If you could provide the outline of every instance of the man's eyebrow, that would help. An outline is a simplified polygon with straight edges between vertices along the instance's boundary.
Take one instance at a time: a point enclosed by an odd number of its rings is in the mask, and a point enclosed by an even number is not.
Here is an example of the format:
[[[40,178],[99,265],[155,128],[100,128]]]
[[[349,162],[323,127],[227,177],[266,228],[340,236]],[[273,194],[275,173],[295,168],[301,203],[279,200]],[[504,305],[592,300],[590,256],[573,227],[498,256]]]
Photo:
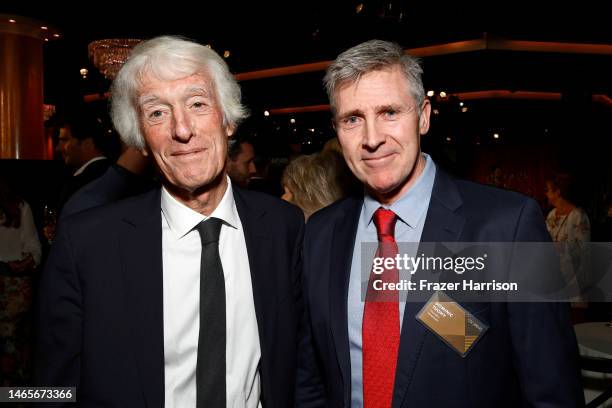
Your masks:
[[[400,111],[402,110],[402,106],[399,104],[387,104],[383,105],[380,105],[375,107],[375,111],[378,112],[382,112],[391,110],[396,111]]]
[[[144,106],[144,105],[153,103],[159,100],[159,99],[156,95],[150,94],[148,95],[144,95],[138,98],[138,103],[140,106]]]
[[[187,88],[184,92],[187,98],[198,95],[201,95],[205,97],[210,98],[211,92],[207,87],[201,86],[194,86]],[[138,102],[139,106],[143,106],[155,103],[161,99],[157,95],[153,94],[146,94],[138,97]]]
[[[363,116],[363,111],[360,109],[354,109],[349,111],[343,112],[337,115],[337,118],[340,120],[344,119],[348,117],[355,116]]]

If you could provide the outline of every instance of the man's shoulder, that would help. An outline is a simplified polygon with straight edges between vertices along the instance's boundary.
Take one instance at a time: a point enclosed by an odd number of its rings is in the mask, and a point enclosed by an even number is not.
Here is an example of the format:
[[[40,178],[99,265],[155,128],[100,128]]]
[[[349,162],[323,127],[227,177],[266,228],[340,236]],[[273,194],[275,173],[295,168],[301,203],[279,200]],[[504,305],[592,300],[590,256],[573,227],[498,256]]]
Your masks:
[[[299,208],[279,198],[266,193],[244,189],[234,186],[232,186],[235,198],[240,209],[240,204],[244,205],[255,211],[265,212],[270,213],[277,217],[293,219],[299,219],[303,220],[303,214]]]
[[[115,228],[116,222],[123,220],[137,219],[145,216],[150,213],[152,215],[160,212],[159,189],[155,189],[145,193],[85,210],[62,218],[60,225],[75,232],[81,231],[90,233],[95,230],[105,230],[111,228]]]
[[[514,241],[528,241],[545,242],[549,239],[541,209],[537,202],[531,198],[519,193],[463,180],[455,180],[455,184],[458,194],[461,198],[461,203],[455,212],[467,221],[463,232],[469,235],[469,230],[479,239],[495,240],[499,242]]]
[[[77,177],[81,176],[80,178],[88,179],[92,178],[96,178],[100,176],[105,173],[108,168],[113,164],[108,158],[101,158],[98,160],[96,160],[88,164],[83,170],[81,174]]]
[[[468,211],[486,214],[491,213],[503,213],[521,211],[527,206],[532,207],[539,207],[533,199],[520,193],[463,179],[453,179],[463,203],[464,209]]]
[[[519,202],[530,199],[530,198],[518,192],[504,189],[494,186],[480,183],[464,179],[454,179],[457,186],[465,195],[478,196],[502,200],[508,200],[511,202]]]
[[[316,230],[330,226],[333,226],[336,221],[347,217],[356,216],[360,212],[363,201],[363,197],[351,195],[337,201],[326,207],[315,212],[309,219],[306,227],[311,230]]]

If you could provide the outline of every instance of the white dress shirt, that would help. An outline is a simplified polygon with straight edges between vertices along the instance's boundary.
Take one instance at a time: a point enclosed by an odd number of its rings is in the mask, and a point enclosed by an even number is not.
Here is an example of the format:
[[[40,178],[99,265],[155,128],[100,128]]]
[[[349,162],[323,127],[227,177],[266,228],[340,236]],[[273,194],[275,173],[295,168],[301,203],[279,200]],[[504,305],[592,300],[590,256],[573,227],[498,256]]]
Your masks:
[[[166,189],[162,188],[161,200],[162,218],[163,286],[165,389],[165,408],[196,407],[196,369],[199,329],[199,312],[201,245],[199,233],[194,228],[207,217],[192,210],[175,199]],[[260,407],[260,382],[259,367],[261,352],[254,304],[251,278],[244,232],[235,204],[231,184],[228,177],[228,187],[220,203],[210,216],[223,220],[219,243],[220,257],[225,278],[226,308],[226,369],[227,407],[244,408]]]

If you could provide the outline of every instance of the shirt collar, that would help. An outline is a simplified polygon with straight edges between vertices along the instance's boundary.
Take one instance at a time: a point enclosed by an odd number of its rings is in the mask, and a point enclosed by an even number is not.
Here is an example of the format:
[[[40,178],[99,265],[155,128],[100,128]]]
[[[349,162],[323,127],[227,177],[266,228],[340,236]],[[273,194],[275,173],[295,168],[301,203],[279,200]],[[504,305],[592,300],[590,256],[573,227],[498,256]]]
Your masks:
[[[93,158],[88,161],[84,164],[78,169],[77,169],[73,175],[73,176],[77,176],[82,173],[83,173],[87,166],[96,161],[107,159],[107,157],[103,156],[100,156]]]
[[[222,220],[224,224],[236,229],[239,225],[239,219],[233,196],[233,191],[230,179],[226,175],[227,179],[227,188],[221,200],[210,216],[206,216],[195,211],[181,203],[168,192],[165,187],[162,187],[161,198],[161,207],[162,213],[168,223],[171,233],[178,239],[182,238],[201,222],[211,217],[217,218]]]
[[[373,214],[381,206],[391,210],[397,214],[400,220],[412,228],[416,228],[420,219],[427,210],[433,187],[436,171],[436,165],[427,153],[421,153],[425,160],[425,166],[423,171],[416,182],[406,193],[390,206],[383,205],[366,192],[364,199],[364,214],[368,224],[372,221]]]

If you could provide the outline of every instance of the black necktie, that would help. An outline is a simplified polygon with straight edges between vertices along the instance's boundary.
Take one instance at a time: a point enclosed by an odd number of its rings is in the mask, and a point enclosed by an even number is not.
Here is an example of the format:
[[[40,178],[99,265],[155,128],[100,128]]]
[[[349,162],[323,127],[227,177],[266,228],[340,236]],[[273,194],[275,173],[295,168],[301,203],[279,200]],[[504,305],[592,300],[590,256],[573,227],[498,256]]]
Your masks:
[[[226,408],[226,317],[224,276],[219,253],[219,237],[222,221],[216,218],[210,218],[201,222],[196,228],[200,235],[202,243],[200,279],[200,324],[197,356],[196,379],[196,394],[197,408]]]

